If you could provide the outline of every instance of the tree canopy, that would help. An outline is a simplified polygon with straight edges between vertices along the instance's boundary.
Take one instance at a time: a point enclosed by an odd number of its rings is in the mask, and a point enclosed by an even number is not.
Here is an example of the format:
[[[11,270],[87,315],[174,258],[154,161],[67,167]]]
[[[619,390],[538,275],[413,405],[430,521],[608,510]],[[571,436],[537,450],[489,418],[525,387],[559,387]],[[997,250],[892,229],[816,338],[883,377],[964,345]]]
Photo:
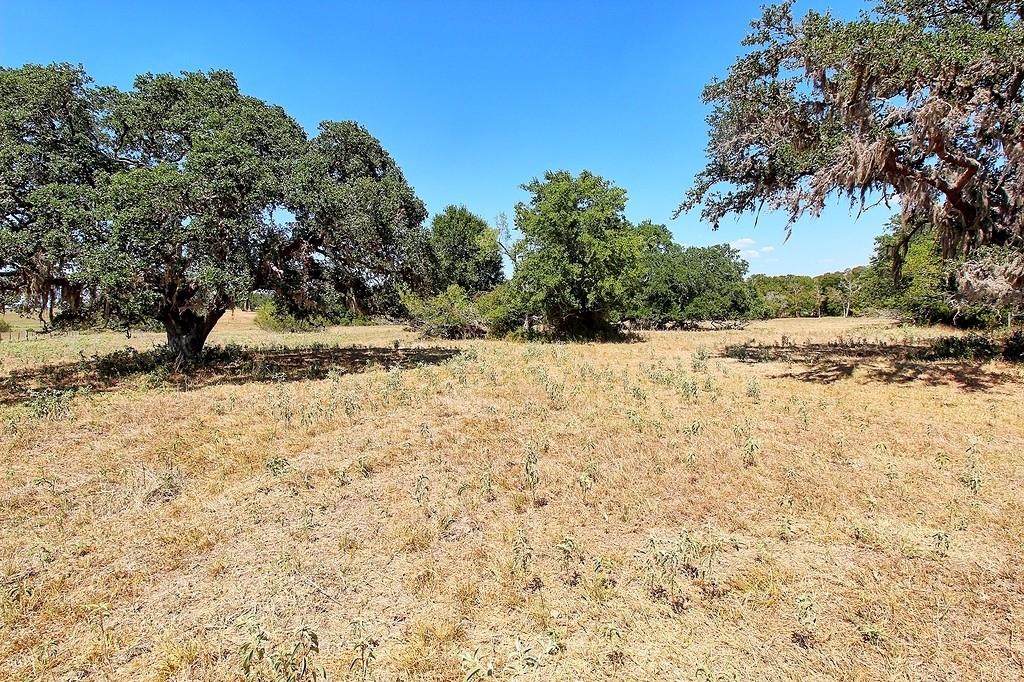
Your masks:
[[[862,206],[875,201],[898,200],[905,223],[934,225],[945,255],[966,254],[987,243],[1020,249],[1024,225],[1024,91],[1024,9],[1014,1],[968,2],[961,0],[884,0],[850,22],[814,10],[797,19],[790,1],[767,7],[743,44],[752,49],[734,63],[726,77],[712,82],[704,91],[704,101],[712,105],[707,164],[678,210],[702,206],[702,216],[716,227],[725,216],[760,210],[763,206],[788,212],[791,223],[804,214],[818,214],[830,196],[845,196]],[[1004,274],[1024,283],[1024,258]],[[904,250],[913,234],[900,234]]]
[[[740,256],[739,251],[725,244],[702,247],[684,247],[674,242],[670,232],[663,226],[646,222],[637,226],[637,231],[644,237],[645,245],[635,269],[629,276],[626,284],[627,302],[622,315],[627,318],[652,324],[742,319],[750,316],[754,300],[753,291],[745,281],[748,264]]]
[[[30,66],[0,71],[0,210],[0,281],[5,287],[52,302],[60,294],[69,309],[90,308],[129,327],[151,318],[164,324],[170,346],[180,357],[193,358],[222,314],[257,289],[272,290],[291,313],[312,314],[340,301],[354,307],[396,283],[426,281],[427,233],[421,226],[427,212],[395,163],[374,137],[356,123],[323,123],[313,139],[282,109],[241,93],[232,74],[224,71],[140,75],[130,91],[94,87],[80,66]]]
[[[435,215],[431,223],[430,240],[434,261],[433,286],[435,291],[444,291],[454,285],[469,293],[480,293],[489,291],[503,281],[502,259],[496,232],[481,218],[462,206],[449,205],[440,213]]]
[[[553,334],[561,336],[590,336],[608,330],[625,298],[622,275],[634,266],[641,252],[642,238],[625,217],[626,191],[587,170],[575,176],[566,171],[548,171],[542,179],[535,179],[521,186],[533,195],[528,202],[520,202],[515,208],[515,223],[523,238],[512,248],[516,259],[514,276],[509,285],[527,312],[541,315]]]
[[[76,306],[81,296],[82,284],[71,279],[80,255],[75,247],[90,226],[98,199],[97,186],[103,177],[117,168],[116,158],[103,153],[103,134],[100,128],[100,116],[110,92],[95,88],[82,68],[58,63],[48,67],[30,65],[17,69],[0,68],[0,296],[26,296],[38,302],[40,313],[59,294]]]

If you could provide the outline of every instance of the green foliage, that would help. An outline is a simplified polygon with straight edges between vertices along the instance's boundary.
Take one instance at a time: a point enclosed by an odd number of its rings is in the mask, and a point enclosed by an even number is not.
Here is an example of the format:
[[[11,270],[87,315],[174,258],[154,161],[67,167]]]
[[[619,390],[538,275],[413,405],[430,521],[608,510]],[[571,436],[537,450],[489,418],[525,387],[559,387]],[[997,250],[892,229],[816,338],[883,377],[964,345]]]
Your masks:
[[[749,316],[754,300],[753,290],[744,282],[747,265],[736,250],[725,244],[705,247],[682,247],[672,241],[671,235],[664,226],[644,222],[635,228],[643,239],[645,246],[635,268],[625,275],[624,288],[628,293],[622,317],[652,323],[743,319]]]
[[[826,316],[845,316],[858,313],[863,306],[864,297],[860,294],[864,284],[862,279],[863,267],[857,267],[841,272],[831,272],[816,276],[794,275],[753,275],[749,281],[756,294],[760,316],[764,318]]]
[[[330,324],[330,321],[323,317],[300,318],[280,310],[274,302],[269,301],[262,304],[256,311],[255,324],[262,329],[274,332],[307,332],[322,329]]]
[[[432,266],[430,234],[422,225],[427,209],[408,184],[399,166],[376,138],[357,122],[322,122],[317,136],[309,142],[304,154],[295,163],[287,206],[297,216],[290,242],[284,250],[291,257],[281,278],[286,286],[272,287],[301,295],[288,298],[297,304],[292,312],[302,314],[313,301],[319,308],[344,309],[359,315],[373,314],[392,315],[400,312],[400,290],[410,289],[417,293],[428,293]]]
[[[104,139],[98,119],[110,92],[92,87],[91,80],[80,66],[54,64],[49,66],[27,65],[20,68],[0,68],[0,296],[20,298],[42,310],[51,295],[63,290],[73,301],[82,286],[70,276],[74,266],[78,239],[92,227],[91,210],[97,203],[97,186],[104,176],[116,168],[116,161],[99,151],[96,141]]]
[[[1024,362],[1024,331],[1018,329],[1010,334],[1004,339],[1003,354],[1004,359],[1013,362]]]
[[[440,294],[425,300],[417,296],[409,294],[403,296],[402,301],[409,313],[410,320],[413,326],[420,330],[423,336],[428,338],[461,339],[481,337],[485,334],[486,328],[474,303],[462,288],[453,284]]]
[[[435,265],[433,286],[436,291],[444,291],[454,284],[472,294],[490,291],[504,280],[501,255],[496,231],[488,226],[486,222],[462,206],[450,205],[432,219],[430,239]]]
[[[806,317],[819,314],[819,288],[813,277],[800,275],[789,275],[773,276],[758,274],[750,277],[750,283],[759,298],[763,318],[792,317]]]
[[[317,662],[320,651],[318,634],[305,626],[296,634],[294,643],[290,647],[271,644],[267,635],[259,624],[254,623],[249,626],[249,638],[240,646],[241,671],[245,682],[323,682],[327,680],[327,676],[322,666]]]
[[[67,419],[71,414],[71,403],[76,393],[74,389],[65,390],[59,389],[43,389],[36,391],[32,391],[29,399],[26,403],[30,413],[34,418],[56,421]]]
[[[626,321],[654,324],[708,320],[737,320],[749,318],[756,308],[756,293],[744,280],[748,264],[728,245],[684,248],[675,243],[666,227],[646,221],[635,226],[624,217],[626,192],[607,181],[586,171],[574,176],[564,171],[554,171],[522,187],[533,194],[531,202],[517,205],[516,224],[523,237],[509,250],[516,270],[510,281],[478,299],[478,310],[494,335],[543,333],[557,338],[612,336],[618,333],[618,323]]]
[[[917,323],[944,323],[964,327],[995,327],[1005,322],[1008,317],[1020,312],[1012,297],[1001,305],[981,295],[970,300],[963,297],[962,262],[944,259],[934,230],[926,223],[911,224],[905,229],[894,219],[889,225],[889,231],[876,239],[875,251],[869,265],[860,276],[861,289],[858,293],[860,306],[867,309],[886,310]],[[894,266],[895,257],[903,264],[899,269]],[[996,247],[983,247],[975,253],[991,250]]]
[[[10,332],[12,328],[10,324],[6,320],[0,319],[0,333]]]
[[[623,274],[635,267],[643,245],[642,235],[625,219],[626,192],[600,177],[584,170],[577,177],[565,171],[548,171],[542,180],[535,179],[522,187],[533,195],[529,202],[516,204],[515,223],[523,238],[513,247],[516,255],[515,272],[511,284],[523,312],[542,316],[549,334],[558,337],[586,337],[609,334],[625,300]]]
[[[903,245],[902,267],[897,275],[893,261],[896,250],[902,244],[896,229],[876,239],[875,252],[868,267],[863,274],[864,290],[861,302],[875,309],[890,310],[919,323],[951,322],[955,312],[949,301],[953,298],[953,285],[933,234],[930,230],[919,230]]]
[[[520,293],[516,288],[518,283],[506,282],[476,299],[476,309],[491,335],[502,339],[523,330],[523,325],[528,314]]]
[[[929,359],[980,360],[988,360],[996,357],[999,353],[998,345],[994,339],[985,335],[972,333],[964,336],[945,336],[934,340],[923,354]]]
[[[42,306],[59,301],[65,312],[88,319],[87,308],[130,328],[158,319],[167,331],[169,345],[179,357],[195,358],[220,316],[257,290],[274,291],[283,312],[301,319],[344,308],[357,313],[398,309],[398,284],[424,288],[429,278],[430,244],[421,224],[427,213],[390,156],[368,132],[356,123],[322,123],[317,137],[308,141],[303,129],[280,108],[241,93],[232,73],[220,71],[141,75],[130,91],[94,87],[81,67],[29,65],[18,69],[0,68],[0,264],[0,293],[19,292]],[[284,225],[274,217],[290,210],[296,221]]]
[[[754,293],[744,280],[748,265],[739,255],[739,251],[724,244],[711,246],[685,248],[682,253],[682,270],[686,275],[688,297],[682,311],[683,319],[690,321],[747,319],[752,309],[755,297]]]
[[[986,244],[1017,243],[1024,224],[1024,183],[1017,146],[1022,134],[1024,95],[1019,64],[1024,63],[1024,18],[1018,1],[928,3],[921,0],[882,0],[849,21],[812,9],[801,18],[793,15],[793,0],[765,7],[743,44],[746,49],[724,76],[705,87],[703,100],[712,106],[706,165],[678,210],[702,207],[702,217],[717,227],[725,216],[769,209],[785,210],[792,224],[803,215],[818,215],[831,196],[843,195],[865,207],[869,201],[898,199],[905,218],[924,218],[935,226],[947,257]]]

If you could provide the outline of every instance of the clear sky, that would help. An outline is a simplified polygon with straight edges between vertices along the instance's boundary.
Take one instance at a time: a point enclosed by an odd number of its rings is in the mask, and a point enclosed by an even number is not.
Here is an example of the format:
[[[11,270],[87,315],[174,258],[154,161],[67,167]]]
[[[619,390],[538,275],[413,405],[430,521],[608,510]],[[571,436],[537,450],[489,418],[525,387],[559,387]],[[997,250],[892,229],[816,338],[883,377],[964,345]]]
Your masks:
[[[432,214],[450,203],[460,203],[489,220],[527,197],[518,186],[548,169],[592,170],[629,191],[628,216],[666,223],[684,245],[729,241],[742,248],[754,272],[815,274],[865,263],[890,211],[882,206],[859,218],[840,203],[819,218],[802,220],[787,243],[780,215],[744,216],[714,232],[694,214],[670,218],[704,159],[706,110],[699,98],[702,86],[716,74],[723,74],[741,50],[740,43],[761,2],[604,1],[552,2],[475,0],[339,2],[268,1],[230,2],[139,2],[0,0],[0,65],[62,61],[83,64],[98,83],[128,88],[137,73],[221,68],[234,71],[243,91],[282,106],[313,134],[320,120],[355,120],[365,125],[389,149]],[[865,4],[851,0],[801,0],[797,10],[833,8],[840,15],[851,16]]]

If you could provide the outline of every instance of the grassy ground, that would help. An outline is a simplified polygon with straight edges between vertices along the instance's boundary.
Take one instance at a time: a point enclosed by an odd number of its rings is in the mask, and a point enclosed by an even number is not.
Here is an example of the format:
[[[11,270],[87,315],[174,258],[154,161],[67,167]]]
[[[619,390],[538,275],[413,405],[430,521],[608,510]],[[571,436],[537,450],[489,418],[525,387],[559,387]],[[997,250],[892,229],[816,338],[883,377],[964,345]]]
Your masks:
[[[742,331],[652,333],[630,344],[544,345],[483,341],[452,343],[453,352],[437,351],[396,327],[347,328],[309,335],[272,335],[253,329],[249,315],[224,319],[212,342],[257,345],[265,350],[236,352],[223,368],[186,381],[165,372],[95,375],[91,358],[123,347],[152,348],[160,336],[100,334],[45,338],[0,345],[0,652],[0,680],[244,680],[248,653],[251,679],[300,679],[299,659],[315,660],[334,679],[696,679],[1020,679],[1024,658],[1024,464],[1024,407],[1021,369],[1003,364],[921,362],[902,352],[936,331],[897,327],[884,320],[787,320],[754,324]],[[770,362],[726,348],[752,342],[779,344]],[[359,347],[302,349],[312,343]]]

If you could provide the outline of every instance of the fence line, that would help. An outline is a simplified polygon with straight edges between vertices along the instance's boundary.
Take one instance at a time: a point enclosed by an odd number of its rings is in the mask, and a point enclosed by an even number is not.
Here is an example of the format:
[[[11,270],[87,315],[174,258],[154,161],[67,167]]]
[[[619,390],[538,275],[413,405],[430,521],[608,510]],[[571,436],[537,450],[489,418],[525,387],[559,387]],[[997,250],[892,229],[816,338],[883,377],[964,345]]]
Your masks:
[[[35,330],[28,329],[26,330],[13,330],[5,332],[0,332],[0,343],[21,342],[54,336],[77,336],[81,334],[81,330],[74,330],[55,332],[41,333]]]

